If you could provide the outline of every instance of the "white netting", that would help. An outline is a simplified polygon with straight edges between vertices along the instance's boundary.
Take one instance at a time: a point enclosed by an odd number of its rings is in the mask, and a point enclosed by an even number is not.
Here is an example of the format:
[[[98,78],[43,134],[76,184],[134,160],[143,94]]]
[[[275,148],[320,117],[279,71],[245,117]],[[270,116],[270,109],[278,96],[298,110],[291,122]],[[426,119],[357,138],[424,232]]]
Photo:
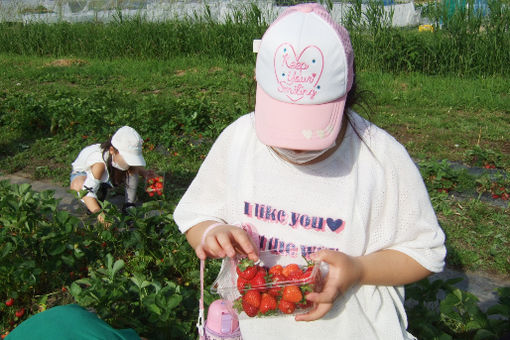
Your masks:
[[[282,6],[289,1],[278,1],[262,0],[254,1],[232,0],[214,0],[210,1],[190,0],[179,1],[175,0],[0,0],[0,21],[13,21],[24,22],[41,21],[49,23],[61,21],[75,22],[92,21],[108,21],[116,18],[140,15],[150,21],[158,21],[176,18],[203,16],[207,16],[214,20],[222,21],[236,11],[252,4],[256,5],[261,11],[263,16],[268,23],[273,21],[286,6]],[[387,13],[393,12],[392,22],[393,26],[401,26],[416,25],[419,21],[419,13],[415,9],[413,0],[383,0],[384,8]],[[332,14],[333,18],[340,22],[351,6],[348,1],[333,1]],[[362,9],[366,9],[367,5],[363,4]]]

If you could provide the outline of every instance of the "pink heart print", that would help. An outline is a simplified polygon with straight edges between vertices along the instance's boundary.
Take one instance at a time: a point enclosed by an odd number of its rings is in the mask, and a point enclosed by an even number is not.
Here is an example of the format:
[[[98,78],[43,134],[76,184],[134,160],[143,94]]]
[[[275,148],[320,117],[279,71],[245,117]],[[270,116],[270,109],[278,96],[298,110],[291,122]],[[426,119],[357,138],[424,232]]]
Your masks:
[[[292,44],[288,43],[284,43],[277,48],[274,57],[274,68],[276,79],[278,83],[278,91],[286,95],[293,103],[307,97],[312,101],[320,89],[320,84],[318,84],[322,74],[324,66],[324,56],[321,50],[317,46],[313,45],[306,46],[298,55],[295,50]]]

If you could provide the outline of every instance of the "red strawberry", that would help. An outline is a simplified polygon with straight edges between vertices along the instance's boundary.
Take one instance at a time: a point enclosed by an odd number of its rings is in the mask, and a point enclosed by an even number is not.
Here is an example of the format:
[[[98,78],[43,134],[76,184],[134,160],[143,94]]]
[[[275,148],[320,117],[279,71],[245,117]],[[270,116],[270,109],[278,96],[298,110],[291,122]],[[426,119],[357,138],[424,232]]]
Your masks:
[[[278,307],[280,310],[281,311],[286,314],[292,314],[294,311],[296,307],[296,306],[294,303],[286,301],[282,299],[282,300],[279,301]]]
[[[248,303],[243,300],[242,303],[242,307],[245,312],[249,317],[253,317],[257,315],[258,313],[258,308]]]
[[[297,308],[304,309],[308,309],[306,308],[312,307],[313,303],[311,301],[305,300],[305,302],[302,302],[297,304]]]
[[[26,309],[22,308],[20,309],[15,312],[15,316],[19,318],[20,318],[24,315],[25,311],[25,310]]]
[[[314,268],[313,266],[309,266],[303,273],[300,278],[303,282],[304,283],[315,283],[317,278],[317,275],[312,276]]]
[[[281,284],[278,283],[280,282],[284,282],[287,280],[286,279],[283,275],[279,274],[277,274],[273,276],[271,280],[271,287],[268,291],[268,293],[274,296],[279,296],[281,295],[283,290]]]
[[[9,298],[5,303],[5,305],[9,307],[13,305],[14,304],[14,300],[13,298]]]
[[[267,289],[266,275],[267,275],[264,269],[262,268],[261,267],[254,277],[250,280],[249,279],[249,283],[253,289],[255,289],[261,292],[265,292]]]
[[[297,264],[293,263],[288,265],[283,268],[282,273],[286,278],[293,279],[300,276],[302,273],[302,271]]]
[[[247,288],[247,284],[249,284],[249,281],[240,276],[238,276],[237,283],[237,289],[242,295]]]
[[[296,303],[302,300],[303,296],[301,290],[296,286],[291,285],[293,286],[287,286],[283,288],[282,299],[286,301]]]
[[[261,297],[261,301],[260,305],[259,310],[260,313],[265,314],[276,309],[277,307],[277,303],[276,299],[272,296],[266,293],[263,293]]]
[[[283,268],[281,265],[275,265],[269,269],[269,274],[274,275],[278,274],[282,276]]]
[[[257,308],[260,306],[261,299],[261,295],[259,291],[249,289],[243,296],[242,299],[243,303],[247,303]]]
[[[254,265],[253,261],[247,258],[243,258],[240,262],[236,268],[237,274],[247,280],[251,280],[256,274],[258,270],[258,267]]]

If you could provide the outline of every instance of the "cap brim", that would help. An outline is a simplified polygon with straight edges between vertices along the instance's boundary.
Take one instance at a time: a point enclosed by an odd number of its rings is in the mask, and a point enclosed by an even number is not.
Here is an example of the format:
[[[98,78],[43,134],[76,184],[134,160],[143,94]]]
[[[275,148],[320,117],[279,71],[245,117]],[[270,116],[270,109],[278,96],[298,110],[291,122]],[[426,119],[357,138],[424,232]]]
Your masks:
[[[142,155],[140,154],[134,154],[126,152],[123,152],[119,150],[119,152],[122,157],[129,166],[146,166],[146,162]]]
[[[282,102],[274,99],[265,92],[261,87],[257,85],[255,112],[255,121],[256,133],[260,141],[265,144],[271,146],[295,150],[321,150],[331,146],[339,133],[344,109],[346,96],[340,98],[331,102],[322,104],[295,104]]]

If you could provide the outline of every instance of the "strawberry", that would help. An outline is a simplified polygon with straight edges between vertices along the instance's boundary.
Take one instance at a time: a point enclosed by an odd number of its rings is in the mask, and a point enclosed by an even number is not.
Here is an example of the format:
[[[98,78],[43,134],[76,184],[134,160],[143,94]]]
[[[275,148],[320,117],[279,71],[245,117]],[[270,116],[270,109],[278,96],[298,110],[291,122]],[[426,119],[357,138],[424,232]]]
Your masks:
[[[282,299],[286,301],[296,303],[302,300],[303,296],[301,291],[298,286],[291,285],[293,286],[287,286],[283,288]]]
[[[265,292],[267,289],[266,275],[265,269],[261,268],[259,270],[254,277],[250,280],[249,279],[249,283],[253,289],[255,289],[261,292]]]
[[[14,304],[14,300],[13,298],[9,298],[5,303],[5,305],[9,307],[13,305]]]
[[[19,318],[20,318],[24,315],[25,311],[25,310],[26,309],[22,308],[20,309],[15,312],[15,316]]]
[[[306,300],[304,301],[306,302],[301,302],[297,304],[297,308],[302,309],[306,309],[312,307],[313,303],[313,302]]]
[[[286,278],[290,279],[294,279],[302,274],[302,271],[297,264],[293,263],[288,265],[283,268],[282,273]]]
[[[263,293],[261,297],[261,302],[259,308],[259,312],[263,314],[265,314],[276,309],[277,307],[277,302],[275,298],[271,295],[266,293]]]
[[[243,300],[242,303],[242,307],[245,312],[249,317],[253,317],[257,315],[258,313],[258,308],[248,303]]]
[[[280,274],[276,274],[272,276],[271,283],[271,288],[269,288],[268,293],[276,297],[281,295],[283,290],[282,285],[278,283],[281,282],[286,282],[286,278],[282,275]]]
[[[257,308],[260,306],[261,299],[261,295],[258,291],[250,289],[243,295],[242,299],[243,303],[247,303]]]
[[[282,299],[281,301],[280,299],[278,306],[279,310],[283,312],[285,314],[292,314],[294,311],[296,307],[297,306],[293,303]]]
[[[269,269],[269,274],[274,275],[278,274],[282,276],[283,268],[281,265],[275,265]]]
[[[237,283],[237,288],[240,293],[243,294],[245,290],[247,290],[248,287],[247,286],[249,283],[249,281],[240,276],[238,276]]]
[[[248,259],[249,258],[243,258],[240,262],[236,268],[236,270],[237,274],[247,280],[251,280],[256,274],[258,270],[258,266],[255,266],[253,261]]]
[[[314,268],[313,266],[310,266],[303,272],[300,278],[303,282],[304,283],[315,283],[317,278],[317,275],[312,276]]]

